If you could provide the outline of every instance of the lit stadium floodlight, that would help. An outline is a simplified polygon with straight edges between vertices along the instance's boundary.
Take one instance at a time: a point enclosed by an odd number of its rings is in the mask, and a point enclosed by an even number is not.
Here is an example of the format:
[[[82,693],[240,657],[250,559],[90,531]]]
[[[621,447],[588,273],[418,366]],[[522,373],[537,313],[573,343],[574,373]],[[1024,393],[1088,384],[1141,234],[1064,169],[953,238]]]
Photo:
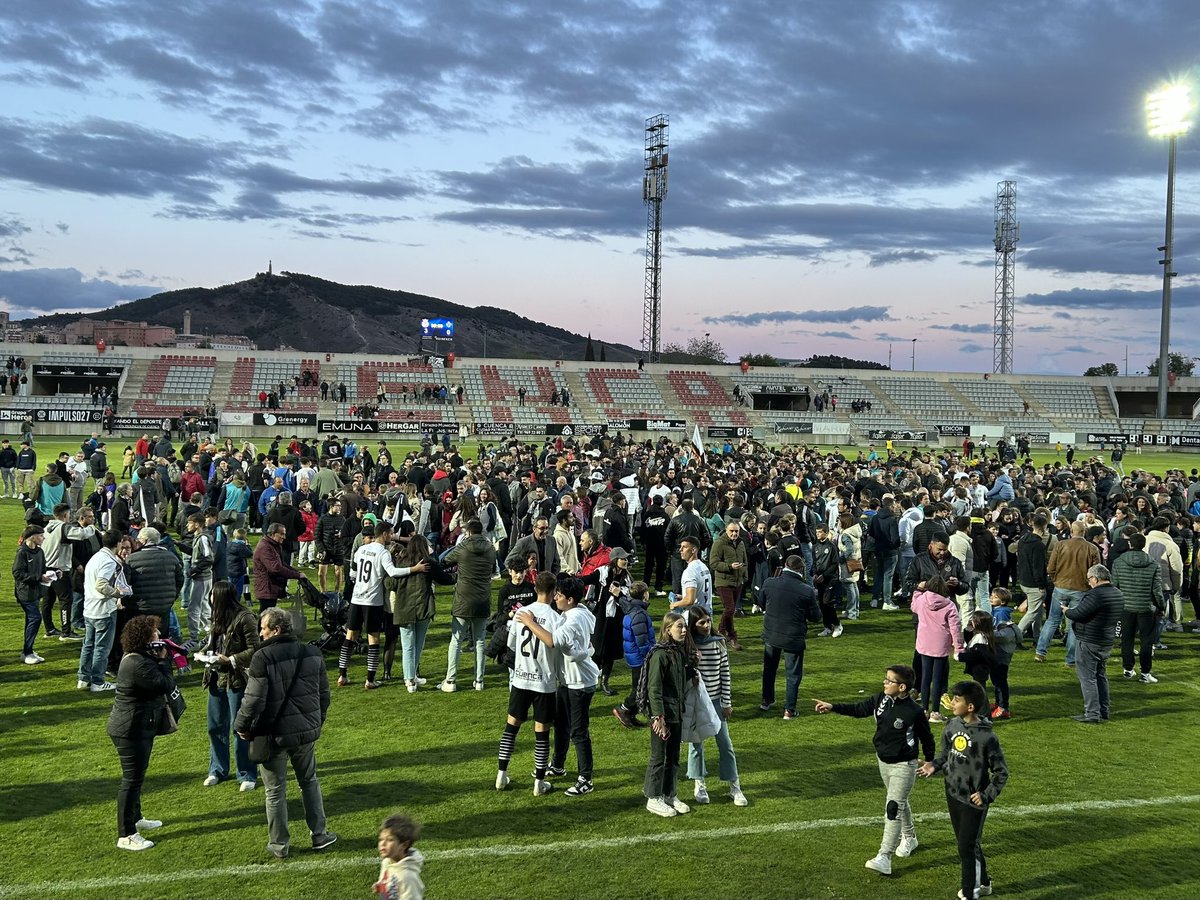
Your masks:
[[[1171,309],[1171,280],[1176,274],[1172,269],[1174,187],[1177,137],[1187,132],[1190,128],[1193,110],[1190,85],[1182,82],[1166,85],[1148,95],[1146,101],[1148,131],[1151,136],[1168,138],[1169,150],[1166,207],[1165,242],[1159,249],[1165,254],[1159,261],[1163,268],[1163,278],[1158,381],[1157,386],[1157,417],[1166,419],[1168,410],[1170,313]]]
[[[1172,137],[1186,133],[1190,129],[1193,110],[1190,85],[1182,83],[1165,86],[1147,95],[1146,104],[1148,131],[1149,135],[1155,137]]]

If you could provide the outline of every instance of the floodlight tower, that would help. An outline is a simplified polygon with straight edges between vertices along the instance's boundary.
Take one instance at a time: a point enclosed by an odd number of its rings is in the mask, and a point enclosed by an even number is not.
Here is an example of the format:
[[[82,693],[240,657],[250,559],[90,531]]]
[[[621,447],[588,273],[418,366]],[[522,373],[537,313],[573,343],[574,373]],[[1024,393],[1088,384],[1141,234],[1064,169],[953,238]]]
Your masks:
[[[650,362],[658,362],[661,340],[661,260],[662,238],[662,204],[668,189],[668,117],[664,113],[645,120],[643,199],[647,209],[647,225],[642,348]]]
[[[1163,275],[1157,391],[1157,418],[1167,418],[1168,407],[1170,318],[1171,314],[1171,279],[1178,274],[1172,270],[1173,244],[1174,195],[1177,137],[1190,130],[1193,108],[1189,84],[1183,83],[1163,87],[1147,96],[1146,105],[1149,135],[1169,138],[1168,171],[1166,197],[1165,242],[1158,249],[1165,255],[1158,261],[1163,267]]]
[[[1020,228],[1015,216],[1016,200],[1015,181],[1007,180],[998,183],[995,205],[995,232],[994,239],[995,255],[994,338],[993,373],[1012,374],[1013,366],[1013,324],[1015,304],[1015,246],[1020,236]]]

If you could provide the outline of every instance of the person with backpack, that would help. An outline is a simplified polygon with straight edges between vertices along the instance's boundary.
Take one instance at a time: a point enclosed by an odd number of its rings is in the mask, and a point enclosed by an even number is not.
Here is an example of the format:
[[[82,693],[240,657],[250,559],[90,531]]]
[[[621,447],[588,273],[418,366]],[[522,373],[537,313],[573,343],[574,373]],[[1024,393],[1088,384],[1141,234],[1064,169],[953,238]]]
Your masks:
[[[620,704],[613,709],[613,714],[624,728],[645,727],[646,723],[637,718],[638,711],[637,694],[644,663],[655,643],[655,633],[652,621],[647,613],[649,588],[646,582],[638,581],[631,586],[629,597],[624,600],[622,607],[625,613],[622,623],[623,644],[625,659],[631,670],[631,686],[629,696]]]

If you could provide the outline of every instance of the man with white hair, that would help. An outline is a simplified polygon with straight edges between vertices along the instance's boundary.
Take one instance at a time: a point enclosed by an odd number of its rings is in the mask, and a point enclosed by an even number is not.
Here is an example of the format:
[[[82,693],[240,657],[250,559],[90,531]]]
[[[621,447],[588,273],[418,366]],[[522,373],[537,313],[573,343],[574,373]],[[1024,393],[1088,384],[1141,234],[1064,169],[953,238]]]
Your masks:
[[[1084,724],[1097,725],[1110,719],[1109,690],[1106,668],[1115,640],[1116,626],[1124,609],[1124,596],[1118,588],[1111,584],[1110,572],[1107,567],[1098,564],[1090,567],[1086,574],[1089,589],[1073,607],[1065,601],[1061,603],[1062,614],[1072,623],[1075,637],[1076,671],[1084,701],[1083,715],[1072,716],[1073,720]]]

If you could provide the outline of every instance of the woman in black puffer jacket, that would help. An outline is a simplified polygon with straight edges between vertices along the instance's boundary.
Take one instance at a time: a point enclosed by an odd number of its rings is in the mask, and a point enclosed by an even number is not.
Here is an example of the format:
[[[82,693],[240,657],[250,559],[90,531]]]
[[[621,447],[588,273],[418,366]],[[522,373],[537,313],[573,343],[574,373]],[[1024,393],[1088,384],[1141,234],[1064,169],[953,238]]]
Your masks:
[[[143,850],[155,846],[139,832],[160,827],[163,822],[144,818],[141,809],[141,791],[161,716],[166,714],[167,696],[176,688],[167,647],[161,641],[159,632],[160,620],[153,616],[137,616],[127,623],[120,637],[124,655],[119,666],[114,706],[108,722],[107,732],[116,747],[122,770],[122,778],[117,797],[118,815],[118,849]]]

